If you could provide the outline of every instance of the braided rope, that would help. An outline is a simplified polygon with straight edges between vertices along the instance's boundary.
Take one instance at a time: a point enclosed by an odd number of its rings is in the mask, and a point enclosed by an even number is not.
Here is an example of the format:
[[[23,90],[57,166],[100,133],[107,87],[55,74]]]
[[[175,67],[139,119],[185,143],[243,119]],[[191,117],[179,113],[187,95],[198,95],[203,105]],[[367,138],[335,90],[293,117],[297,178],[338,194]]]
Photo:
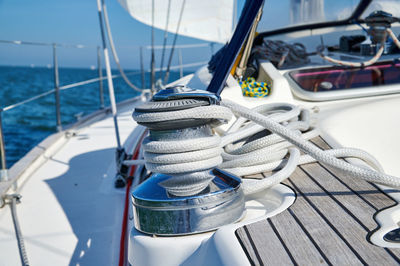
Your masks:
[[[400,42],[396,36],[391,29],[387,29],[387,31],[389,35],[392,39],[398,48],[400,49]]]
[[[247,97],[263,98],[268,96],[270,92],[270,86],[268,83],[264,82],[256,82],[254,78],[249,76],[246,80],[238,82],[241,87],[243,95]]]
[[[317,49],[317,52],[320,56],[322,58],[325,60],[334,64],[345,66],[356,67],[364,67],[369,66],[377,62],[381,56],[383,52],[385,47],[385,43],[386,35],[387,33],[391,34],[387,31],[385,34],[385,36],[380,44],[380,47],[375,56],[370,59],[370,60],[363,62],[352,62],[334,59],[328,56],[324,55],[322,51],[324,47],[320,47],[320,49]]]
[[[374,157],[364,151],[350,148],[333,149],[324,151],[308,141],[320,134],[312,125],[312,114],[309,110],[288,104],[268,104],[249,109],[230,101],[224,100],[221,105],[202,107],[200,116],[197,112],[190,111],[185,117],[209,117],[218,114],[226,118],[227,114],[235,114],[238,118],[227,131],[220,131],[220,136],[214,134],[202,137],[195,136],[191,133],[176,132],[167,139],[147,138],[143,144],[146,167],[151,171],[173,176],[161,184],[171,193],[178,196],[191,195],[198,193],[208,186],[213,177],[208,174],[210,168],[218,167],[239,176],[243,176],[272,171],[272,175],[261,180],[243,179],[243,189],[246,195],[261,191],[282,181],[291,175],[298,165],[318,161],[332,167],[343,170],[351,176],[373,182],[396,187],[400,187],[400,178],[384,174],[381,167]],[[141,121],[147,122],[157,120],[164,121],[182,118],[182,112],[171,112],[149,113],[146,117],[140,116]],[[354,165],[339,159],[348,157],[360,159],[370,165],[371,169]],[[305,155],[299,154],[301,150]]]

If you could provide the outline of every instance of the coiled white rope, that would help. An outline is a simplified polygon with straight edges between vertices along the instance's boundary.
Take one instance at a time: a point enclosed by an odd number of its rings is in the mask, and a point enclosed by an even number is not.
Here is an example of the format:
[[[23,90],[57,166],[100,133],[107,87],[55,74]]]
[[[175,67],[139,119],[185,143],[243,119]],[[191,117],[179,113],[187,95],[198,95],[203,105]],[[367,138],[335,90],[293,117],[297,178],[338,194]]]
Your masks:
[[[308,115],[304,115],[305,119],[304,118],[297,121],[282,123],[277,122],[271,115],[267,116],[239,105],[233,102],[225,100],[220,104],[230,108],[235,115],[245,118],[263,127],[273,133],[265,138],[275,139],[277,142],[272,142],[265,141],[266,145],[261,145],[254,151],[243,155],[237,159],[235,163],[230,164],[227,166],[236,165],[234,168],[226,168],[224,169],[238,175],[246,175],[272,171],[277,171],[272,175],[261,180],[244,180],[243,187],[245,193],[249,194],[261,191],[284,180],[291,175],[298,165],[318,161],[327,165],[344,171],[354,177],[360,178],[369,181],[392,186],[400,186],[400,178],[389,176],[381,172],[382,168],[376,160],[366,152],[356,149],[343,148],[324,151],[307,140],[318,135],[318,132],[310,126],[309,129],[300,131],[291,129],[291,123],[301,122],[307,124]],[[338,157],[350,157],[359,158],[376,170],[367,169],[363,167],[354,165],[338,159]],[[300,150],[306,154],[300,157]],[[224,168],[224,162],[221,166]],[[254,159],[254,163],[250,162]],[[223,156],[224,159],[228,158]]]
[[[154,131],[143,142],[144,156],[146,168],[150,171],[158,173],[167,174],[172,177],[165,181],[161,185],[165,187],[169,193],[179,196],[191,195],[196,194],[205,189],[213,178],[209,173],[209,169],[215,168],[223,162],[222,157],[221,138],[217,135],[213,134],[210,128],[205,126],[192,130],[177,130],[167,134],[163,134],[159,139]],[[160,122],[187,119],[216,119],[226,121],[231,119],[232,113],[228,108],[220,106],[213,105],[209,106],[198,107],[177,111],[144,113],[134,112],[133,117],[138,122]]]
[[[150,136],[143,143],[146,166],[150,171],[172,175],[172,178],[162,184],[171,193],[179,196],[196,194],[205,188],[212,179],[207,170],[214,167],[218,167],[234,174],[241,176],[273,171],[272,175],[259,180],[253,179],[243,179],[243,189],[246,194],[256,193],[281,182],[292,174],[298,165],[319,161],[324,164],[344,171],[351,176],[368,181],[395,187],[400,187],[400,178],[384,174],[381,167],[374,157],[362,150],[346,148],[327,150],[322,150],[308,140],[320,135],[312,125],[312,115],[310,111],[290,104],[269,104],[250,109],[239,105],[231,101],[225,100],[218,105],[199,107],[177,112],[141,113],[134,113],[135,120],[143,122],[149,122],[174,120],[186,118],[214,118],[228,120],[234,113],[238,118],[227,131],[219,131],[219,135],[214,134],[204,137],[196,137],[191,133],[181,136],[179,131],[162,140]],[[337,158],[349,158],[349,157],[361,159],[371,167],[353,165]]]

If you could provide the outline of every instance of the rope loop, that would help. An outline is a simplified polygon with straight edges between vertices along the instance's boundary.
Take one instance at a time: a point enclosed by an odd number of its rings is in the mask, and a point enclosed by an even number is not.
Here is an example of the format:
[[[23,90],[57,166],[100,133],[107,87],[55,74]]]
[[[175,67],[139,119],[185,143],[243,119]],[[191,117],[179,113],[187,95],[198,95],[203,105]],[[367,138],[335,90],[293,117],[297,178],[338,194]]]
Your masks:
[[[383,173],[382,168],[373,156],[363,151],[349,148],[322,150],[308,140],[319,136],[319,131],[314,127],[313,122],[318,109],[309,110],[298,106],[282,103],[276,103],[263,105],[250,109],[225,99],[220,105],[205,106],[179,111],[139,114],[134,114],[136,121],[165,121],[186,118],[212,117],[217,118],[229,119],[232,113],[236,115],[236,119],[227,130],[217,129],[218,135],[209,125],[173,131],[164,134],[156,133],[152,134],[143,141],[144,156],[146,167],[151,171],[170,175],[172,177],[161,184],[167,191],[177,196],[181,196],[197,194],[206,188],[214,177],[208,173],[211,169],[217,167],[236,175],[242,177],[244,194],[257,193],[281,182],[292,174],[297,166],[317,161],[334,168],[339,169],[356,178],[391,186],[400,187],[400,179]],[[339,159],[348,157],[361,159],[370,167],[354,165]],[[253,175],[271,171],[271,175],[260,179],[248,178]]]

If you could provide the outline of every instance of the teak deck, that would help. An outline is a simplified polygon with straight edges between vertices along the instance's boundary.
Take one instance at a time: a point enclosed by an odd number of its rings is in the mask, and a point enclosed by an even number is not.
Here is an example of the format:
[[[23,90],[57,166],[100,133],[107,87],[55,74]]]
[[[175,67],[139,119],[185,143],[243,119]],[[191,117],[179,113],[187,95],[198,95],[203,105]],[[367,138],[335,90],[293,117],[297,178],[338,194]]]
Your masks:
[[[400,265],[400,249],[393,249],[378,247],[369,242],[369,235],[379,227],[373,217],[380,210],[396,205],[396,201],[373,184],[349,177],[338,171],[327,168],[319,163],[313,163],[298,167],[294,173],[284,184],[290,187],[296,192],[297,196],[295,203],[288,209],[274,217],[239,228],[235,233],[249,259],[250,263],[254,265],[392,265]],[[317,138],[312,141],[318,146],[325,149],[330,148],[321,138]]]

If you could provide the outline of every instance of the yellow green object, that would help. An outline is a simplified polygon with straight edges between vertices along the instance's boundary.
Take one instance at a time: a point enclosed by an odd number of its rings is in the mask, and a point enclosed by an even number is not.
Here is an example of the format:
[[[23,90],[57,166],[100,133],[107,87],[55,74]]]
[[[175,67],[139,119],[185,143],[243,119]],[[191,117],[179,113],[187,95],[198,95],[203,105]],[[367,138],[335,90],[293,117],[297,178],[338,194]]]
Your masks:
[[[262,98],[268,96],[270,92],[270,85],[265,82],[256,82],[254,78],[250,77],[243,81],[240,81],[239,84],[241,86],[242,92],[244,96],[249,97]]]

